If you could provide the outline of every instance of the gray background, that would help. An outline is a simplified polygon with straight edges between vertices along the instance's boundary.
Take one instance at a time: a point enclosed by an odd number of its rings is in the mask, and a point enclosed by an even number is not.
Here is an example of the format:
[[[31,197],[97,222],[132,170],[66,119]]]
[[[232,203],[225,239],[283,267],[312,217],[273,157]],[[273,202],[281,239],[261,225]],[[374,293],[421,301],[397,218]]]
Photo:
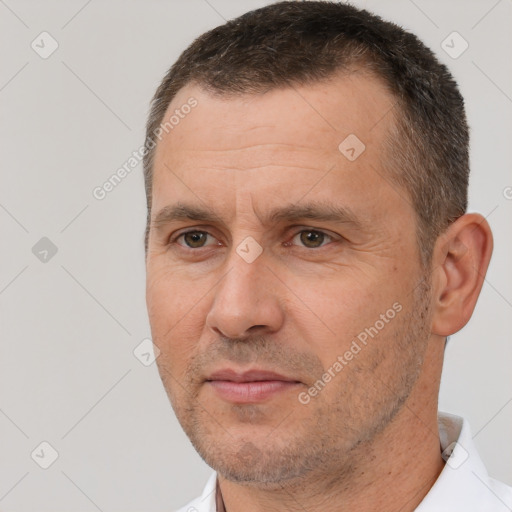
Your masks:
[[[102,202],[94,198],[91,191],[109,178],[142,145],[149,101],[162,75],[194,37],[228,19],[270,2],[214,0],[168,1],[0,1],[2,184],[0,195],[2,262],[0,269],[1,340],[0,367],[0,511],[159,511],[175,509],[200,493],[211,471],[194,451],[175,418],[154,365],[145,366],[132,352],[150,334],[146,311],[143,241],[145,201],[140,163]],[[355,1],[415,32],[451,67],[465,97],[472,134],[470,208],[485,214],[495,233],[495,252],[476,312],[467,327],[452,337],[447,353],[441,395],[441,409],[465,416],[470,421],[477,445],[492,475],[512,485],[512,406],[510,320],[512,309],[512,286],[510,226],[512,203],[511,149],[512,71],[511,0],[437,1]],[[455,60],[440,45],[455,30],[469,43],[469,48]],[[45,30],[58,42],[59,48],[45,60],[30,47],[33,41],[48,50],[52,41],[38,37]],[[37,465],[51,460],[50,449],[38,445],[46,440],[60,455],[47,470]],[[47,241],[38,242],[45,236],[58,248],[53,257]]]

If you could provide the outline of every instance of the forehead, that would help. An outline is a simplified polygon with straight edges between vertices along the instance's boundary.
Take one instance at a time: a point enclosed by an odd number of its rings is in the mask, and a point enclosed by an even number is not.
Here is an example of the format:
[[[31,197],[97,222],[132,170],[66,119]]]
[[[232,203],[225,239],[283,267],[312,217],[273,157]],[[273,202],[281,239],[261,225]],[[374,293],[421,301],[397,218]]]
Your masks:
[[[375,215],[383,214],[378,202],[396,201],[397,190],[384,175],[382,168],[383,142],[393,121],[395,100],[378,79],[361,72],[354,72],[310,85],[275,89],[262,94],[213,95],[193,83],[180,90],[167,109],[164,122],[174,116],[173,126],[157,145],[154,162],[153,210],[167,206],[184,194],[196,199],[218,197],[219,208],[229,209],[230,203],[238,208],[241,201],[226,196],[226,188],[240,197],[250,191],[251,201],[269,202],[271,197],[281,200],[296,201],[306,193],[326,201],[335,194],[340,202],[361,200],[367,204],[352,205],[365,210],[365,217],[374,210]],[[196,105],[191,109],[183,106],[191,103],[191,98]],[[411,214],[409,203],[404,207]]]
[[[183,108],[192,97],[197,100],[197,106],[164,136],[165,142],[159,146],[178,146],[178,150],[197,149],[218,151],[243,146],[250,136],[252,142],[271,143],[287,142],[310,149],[332,151],[349,134],[354,134],[367,145],[378,143],[392,120],[392,111],[396,101],[380,80],[370,74],[355,70],[350,73],[339,74],[321,82],[305,85],[294,85],[290,87],[273,89],[263,94],[211,94],[198,85],[190,84],[181,89],[168,107],[164,121]],[[203,141],[198,145],[198,138]]]

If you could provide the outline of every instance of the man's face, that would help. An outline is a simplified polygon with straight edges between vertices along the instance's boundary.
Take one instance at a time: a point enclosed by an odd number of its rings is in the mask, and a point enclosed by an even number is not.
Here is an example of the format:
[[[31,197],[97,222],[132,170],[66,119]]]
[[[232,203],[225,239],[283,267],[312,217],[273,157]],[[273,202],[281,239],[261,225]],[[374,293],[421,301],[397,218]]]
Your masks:
[[[430,334],[428,280],[422,281],[414,211],[405,192],[390,182],[383,170],[383,140],[392,121],[391,108],[395,102],[378,81],[358,73],[319,84],[228,98],[214,97],[196,86],[185,86],[171,104],[165,119],[194,96],[198,104],[160,141],[155,154],[152,217],[179,204],[213,211],[217,219],[192,218],[170,219],[161,214],[159,223],[151,226],[147,258],[147,303],[153,339],[161,353],[156,363],[180,424],[205,462],[233,481],[276,483],[315,471],[329,473],[343,461],[350,465],[352,451],[384,429],[410,394],[418,377]],[[229,382],[230,376],[213,374],[228,368],[238,375],[249,370],[269,370],[290,379],[285,384],[269,377],[261,385]],[[340,218],[270,217],[270,213],[293,207],[290,215],[307,206],[338,208]]]

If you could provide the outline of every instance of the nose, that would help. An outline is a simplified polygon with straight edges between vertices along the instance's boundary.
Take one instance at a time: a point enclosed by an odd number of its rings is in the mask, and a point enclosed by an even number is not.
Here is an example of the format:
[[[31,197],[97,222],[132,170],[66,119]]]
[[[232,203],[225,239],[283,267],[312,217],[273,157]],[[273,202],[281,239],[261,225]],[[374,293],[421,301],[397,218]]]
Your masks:
[[[263,252],[255,261],[248,263],[233,249],[227,265],[227,272],[214,289],[214,297],[211,308],[206,319],[206,326],[216,333],[229,338],[241,338],[251,335],[278,331],[284,320],[284,314],[279,294],[283,292],[283,285],[268,266]]]

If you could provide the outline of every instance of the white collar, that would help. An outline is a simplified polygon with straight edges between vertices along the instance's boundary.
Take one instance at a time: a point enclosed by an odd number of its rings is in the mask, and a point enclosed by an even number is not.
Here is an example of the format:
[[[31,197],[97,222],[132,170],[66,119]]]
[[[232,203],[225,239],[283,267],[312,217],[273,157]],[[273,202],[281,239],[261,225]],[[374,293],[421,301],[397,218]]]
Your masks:
[[[491,478],[488,473],[478,453],[472,437],[468,422],[460,417],[440,412],[438,416],[438,420],[441,448],[446,463],[438,478],[415,512],[512,512],[512,488]]]
[[[439,412],[438,420],[441,448],[446,463],[438,478],[415,512],[512,512],[512,488],[489,477],[487,471],[476,450],[467,421],[460,417],[445,413]],[[191,510],[199,512],[217,512],[216,503],[217,472],[213,472],[209,478],[201,496],[176,512],[187,512]]]

